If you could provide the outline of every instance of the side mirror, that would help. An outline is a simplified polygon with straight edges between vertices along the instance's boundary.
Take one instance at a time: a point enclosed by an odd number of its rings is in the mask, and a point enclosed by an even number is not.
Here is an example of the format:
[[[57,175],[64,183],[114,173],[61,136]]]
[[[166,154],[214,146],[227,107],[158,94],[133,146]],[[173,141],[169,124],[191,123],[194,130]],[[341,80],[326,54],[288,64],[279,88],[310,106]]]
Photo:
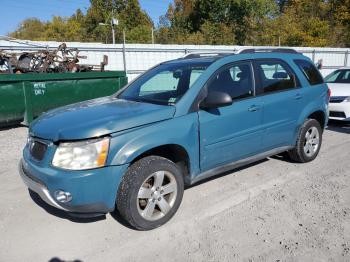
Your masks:
[[[216,91],[208,93],[207,97],[201,102],[200,107],[202,109],[212,109],[232,105],[233,102],[231,96],[224,92],[219,92]]]

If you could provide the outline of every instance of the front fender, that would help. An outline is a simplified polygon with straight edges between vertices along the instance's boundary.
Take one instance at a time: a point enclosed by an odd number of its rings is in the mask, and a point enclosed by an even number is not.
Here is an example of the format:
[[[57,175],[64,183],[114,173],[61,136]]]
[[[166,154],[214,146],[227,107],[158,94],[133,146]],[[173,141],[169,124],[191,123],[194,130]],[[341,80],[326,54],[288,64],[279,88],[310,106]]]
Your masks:
[[[190,159],[190,165],[191,173],[199,173],[199,151],[198,128],[198,118],[197,113],[193,113],[187,115],[151,124],[120,133],[116,133],[111,140],[108,162],[109,165],[122,165],[131,163],[136,158],[147,151],[160,146],[172,144],[178,145],[184,148],[187,152]]]

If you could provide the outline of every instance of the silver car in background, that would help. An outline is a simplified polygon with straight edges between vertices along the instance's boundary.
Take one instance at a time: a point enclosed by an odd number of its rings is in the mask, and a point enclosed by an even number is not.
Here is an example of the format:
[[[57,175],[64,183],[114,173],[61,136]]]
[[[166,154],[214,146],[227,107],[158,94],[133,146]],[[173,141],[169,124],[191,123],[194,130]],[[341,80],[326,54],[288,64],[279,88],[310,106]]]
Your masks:
[[[329,106],[329,118],[335,120],[347,121],[350,122],[350,67],[345,67],[339,69],[328,75],[325,79],[331,91],[331,94]]]

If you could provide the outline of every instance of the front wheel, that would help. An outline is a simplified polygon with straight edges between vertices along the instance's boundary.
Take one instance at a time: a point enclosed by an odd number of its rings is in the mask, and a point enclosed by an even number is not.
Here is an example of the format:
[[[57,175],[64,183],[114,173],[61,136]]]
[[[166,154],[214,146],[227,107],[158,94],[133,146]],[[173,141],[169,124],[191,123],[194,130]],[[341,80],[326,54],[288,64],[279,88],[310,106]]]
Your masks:
[[[307,119],[302,126],[299,134],[295,148],[288,152],[291,159],[297,162],[304,163],[314,160],[317,156],[320,150],[322,142],[322,129],[320,124],[317,120],[311,119]]]
[[[179,207],[183,197],[184,187],[183,176],[176,164],[169,160],[158,156],[151,156],[142,159],[131,165],[124,176],[118,191],[116,206],[119,212],[125,221],[133,227],[139,230],[150,230],[158,227],[169,221],[176,212]]]

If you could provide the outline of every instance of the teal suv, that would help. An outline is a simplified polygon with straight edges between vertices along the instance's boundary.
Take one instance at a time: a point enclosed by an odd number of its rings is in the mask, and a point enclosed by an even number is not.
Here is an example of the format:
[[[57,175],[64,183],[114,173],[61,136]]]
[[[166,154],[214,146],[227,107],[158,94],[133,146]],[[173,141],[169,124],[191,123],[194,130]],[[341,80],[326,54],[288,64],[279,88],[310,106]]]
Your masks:
[[[94,216],[116,211],[127,223],[139,230],[153,229],[167,222],[179,208],[185,187],[199,181],[270,156],[288,151],[291,160],[299,162],[309,162],[317,157],[322,141],[322,134],[328,120],[329,90],[318,70],[308,58],[291,49],[246,49],[236,53],[201,54],[193,53],[183,58],[159,64],[142,75],[116,94],[112,96],[71,105],[47,112],[35,120],[30,127],[28,141],[23,151],[23,158],[20,164],[20,174],[28,188],[36,193],[48,204],[74,215]]]

